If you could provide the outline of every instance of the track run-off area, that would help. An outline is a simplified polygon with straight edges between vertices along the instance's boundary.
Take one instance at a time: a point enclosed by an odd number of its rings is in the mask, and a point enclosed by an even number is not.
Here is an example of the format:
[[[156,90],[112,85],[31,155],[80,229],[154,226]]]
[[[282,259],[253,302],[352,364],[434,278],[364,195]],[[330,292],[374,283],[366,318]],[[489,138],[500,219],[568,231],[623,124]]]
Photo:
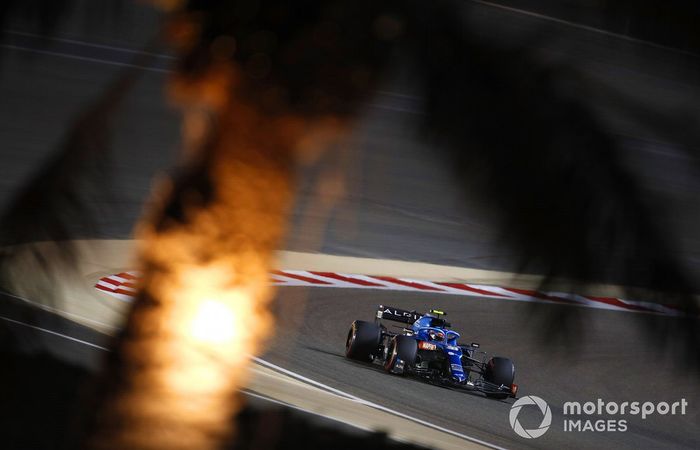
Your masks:
[[[453,449],[469,445],[509,448],[613,447],[620,448],[694,447],[698,441],[698,405],[700,394],[694,374],[683,372],[670,353],[665,356],[645,335],[647,320],[673,321],[681,319],[672,315],[613,307],[597,308],[533,297],[526,300],[467,292],[452,295],[398,284],[397,289],[378,289],[374,286],[359,286],[347,280],[393,280],[425,286],[460,285],[474,286],[468,279],[456,277],[465,269],[445,267],[443,277],[436,277],[438,268],[386,261],[373,265],[357,259],[282,252],[279,259],[287,267],[273,273],[272,281],[279,283],[273,306],[277,322],[267,350],[255,363],[249,392],[363,429],[386,430],[391,437],[437,448]],[[446,389],[411,379],[386,374],[379,366],[350,361],[344,357],[344,343],[348,327],[354,319],[372,320],[378,303],[421,312],[435,307],[446,311],[454,329],[460,332],[465,342],[478,342],[488,354],[511,357],[516,365],[516,382],[520,387],[519,396],[535,395],[547,401],[552,413],[552,425],[544,436],[527,440],[515,434],[508,419],[514,399],[495,401],[478,394]],[[127,296],[94,288],[103,280],[128,272],[134,241],[80,241],[82,254],[78,277],[54,277],[52,290],[61,294],[63,301],[53,304],[37,301],[29,288],[15,296],[109,336],[118,331],[130,304]],[[685,415],[628,416],[626,432],[564,431],[564,402],[595,402],[599,399],[618,402],[672,402],[684,399],[689,403]],[[525,408],[517,418],[525,428],[536,428],[543,417],[536,408]],[[577,312],[562,335],[547,335],[561,324],[551,325],[552,317],[573,317],[562,313],[564,308],[575,308]],[[298,277],[316,280],[336,280],[343,285],[319,287],[313,282]],[[364,276],[332,275],[358,272],[357,262],[373,274]],[[414,271],[424,267],[434,281],[420,279]],[[507,280],[526,288],[526,281],[513,277]],[[321,263],[341,272],[318,271]],[[279,282],[284,274],[295,275],[287,278],[292,287]],[[486,292],[501,289],[478,284]],[[472,272],[484,279],[495,274]],[[44,328],[72,337],[70,333]]]

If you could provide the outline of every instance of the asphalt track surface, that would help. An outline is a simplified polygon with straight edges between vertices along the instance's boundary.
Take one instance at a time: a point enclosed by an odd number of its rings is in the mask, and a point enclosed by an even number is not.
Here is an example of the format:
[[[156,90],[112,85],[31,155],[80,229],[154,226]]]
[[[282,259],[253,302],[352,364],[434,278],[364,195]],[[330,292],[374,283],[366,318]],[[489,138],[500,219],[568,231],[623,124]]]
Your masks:
[[[280,288],[277,301],[278,333],[264,359],[367,400],[373,401],[458,432],[507,448],[696,448],[700,440],[700,408],[690,406],[686,416],[627,417],[629,428],[627,432],[575,433],[563,431],[563,404],[567,401],[595,401],[599,398],[617,401],[675,401],[686,398],[691,405],[700,403],[700,390],[695,373],[678,370],[676,355],[660,353],[639,331],[646,316],[627,313],[580,310],[577,323],[568,324],[571,328],[586,327],[585,337],[554,345],[543,345],[542,312],[555,313],[566,306],[540,305],[467,297],[448,297],[419,293],[394,293],[345,289],[301,288]],[[516,364],[516,381],[521,387],[520,395],[536,395],[546,400],[554,412],[552,427],[542,438],[528,441],[517,437],[510,428],[508,416],[513,400],[496,401],[477,394],[459,392],[384,373],[380,366],[350,361],[344,358],[344,343],[350,323],[355,319],[372,320],[377,303],[424,311],[432,307],[445,309],[454,328],[462,333],[462,342],[479,342],[484,350],[493,355],[510,356]],[[537,409],[522,412],[524,428],[536,428],[543,418]]]
[[[700,441],[698,375],[683,370],[682,359],[651,344],[639,331],[646,315],[583,310],[567,325],[569,340],[548,340],[557,344],[542,345],[546,327],[537,311],[556,321],[559,306],[522,304],[482,299],[433,297],[429,294],[293,288],[279,290],[279,330],[265,359],[358,396],[505,447],[647,448],[678,447],[697,448]],[[477,209],[463,208],[464,200],[453,187],[448,172],[416,138],[411,126],[419,100],[412,96],[410,73],[372,100],[353,140],[364,148],[345,172],[353,191],[329,216],[318,206],[319,190],[312,175],[301,188],[287,246],[290,250],[315,250],[328,253],[413,260],[503,270],[513,269],[512,255],[498,244],[498,237]],[[156,29],[158,17],[141,8],[132,10],[128,25],[86,30],[78,17],[57,34],[78,43],[51,41],[47,47],[22,34],[10,34],[0,47],[0,138],[3,162],[0,166],[0,205],[4,203],[61,138],[67,124],[130,60],[131,50],[139,49]],[[344,360],[341,354],[347,327],[354,318],[370,319],[377,303],[420,309],[438,306],[450,311],[450,319],[467,340],[479,341],[485,350],[515,359],[522,394],[538,395],[548,401],[554,412],[553,426],[544,437],[529,442],[516,437],[508,425],[509,404],[386,375],[376,368]],[[673,52],[490,8],[474,5],[476,23],[504,43],[520,41],[529,30],[540,29],[548,36],[538,49],[544,59],[571,62],[599,82],[660,110],[678,106],[698,114],[700,60]],[[147,72],[125,103],[115,127],[111,195],[91,191],[89,200],[100,212],[100,229],[81,231],[89,237],[129,237],[155,173],[173,162],[177,150],[178,120],[162,99],[166,65],[162,60]],[[700,242],[696,233],[698,188],[689,171],[692,166],[669,135],[658,132],[601,98],[590,98],[602,119],[622,140],[639,175],[647,181],[651,202],[670,197],[668,217],[689,266],[697,268]],[[627,433],[563,433],[561,408],[564,401],[593,401],[600,398],[618,401],[677,401],[684,396],[690,403],[688,416],[630,417]],[[64,357],[88,360],[87,350],[69,350]],[[539,424],[537,415],[520,417],[526,427]],[[23,33],[29,29],[18,22],[11,27]]]
[[[71,437],[71,424],[79,412],[83,402],[89,398],[96,377],[113,344],[111,337],[52,313],[37,308],[11,295],[0,292],[0,328],[2,332],[2,352],[10,341],[12,348],[12,366],[0,375],[5,387],[1,395],[3,400],[0,404],[0,428],[3,432],[2,447],[6,449],[47,448],[72,448],[61,444]],[[300,416],[308,423],[324,428],[332,428],[350,434],[365,434],[365,430],[316,414],[312,413],[261,394],[244,390],[247,409],[260,413],[285,409],[287,414]],[[24,386],[32,382],[40,384],[33,392],[27,392],[10,383],[20,380]],[[32,367],[38,369],[33,373],[27,373]]]
[[[450,169],[434,157],[434,148],[417,138],[415,120],[421,109],[411,68],[399,68],[395,80],[383,87],[369,103],[348,144],[348,158],[325,158],[311,168],[304,168],[285,248],[342,255],[411,260],[515,272],[518,264],[510,250],[501,244],[498,230],[474,200],[466,198],[455,186]],[[697,128],[693,123],[700,114],[700,58],[478,3],[465,2],[465,19],[477,34],[506,47],[523,44],[539,60],[550,64],[568,65],[591,81],[590,89],[581,100],[596,112],[598,118],[620,143],[631,171],[645,183],[644,197],[659,213],[656,217],[674,238],[672,244],[693,274],[700,270],[700,226],[697,205],[700,183],[695,173],[698,162],[684,152],[683,131]],[[26,22],[10,23],[0,46],[0,139],[4,158],[0,170],[0,206],[60,141],[71,119],[91,102],[157,33],[159,16],[143,7],[129,7],[127,2],[121,18],[98,28],[84,25],[90,21],[78,12],[49,41],[41,42]],[[167,170],[177,158],[179,133],[177,116],[163,98],[169,58],[162,48],[154,50],[158,54],[116,116],[108,175],[95,168],[97,182],[87,186],[85,201],[94,207],[99,220],[97,229],[77,228],[76,237],[128,238],[151,188],[154,174]],[[327,172],[347,180],[344,198],[328,208],[329,189],[320,181]],[[640,112],[649,110],[669,119],[672,125],[651,122]]]
[[[275,305],[278,318],[277,330],[263,359],[299,374],[361,398],[493,445],[508,448],[694,448],[699,444],[700,394],[696,373],[679,371],[677,355],[660,353],[640,332],[640,324],[649,317],[641,314],[580,309],[579,324],[589,329],[584,340],[543,345],[540,320],[544,307],[550,313],[566,306],[541,305],[471,297],[449,297],[420,293],[370,292],[362,289],[280,288]],[[419,310],[435,307],[446,309],[455,329],[462,333],[462,342],[479,342],[490,355],[510,356],[516,364],[516,381],[520,386],[520,395],[536,395],[548,402],[553,414],[552,426],[544,436],[535,440],[525,440],[516,436],[510,427],[508,417],[513,400],[491,400],[480,394],[446,389],[416,380],[387,374],[379,366],[351,361],[344,357],[344,342],[350,322],[355,319],[371,319],[378,303]],[[95,372],[103,359],[103,347],[111,347],[111,338],[51,314],[35,310],[11,298],[3,297],[0,318],[15,335],[21,351],[29,354],[46,352],[67,363]],[[641,417],[627,415],[627,432],[564,432],[563,404],[568,401],[595,402],[599,398],[606,401],[673,402],[686,399],[689,404],[686,415]],[[525,428],[537,428],[542,418],[538,410],[525,408],[518,417]],[[624,417],[620,416],[566,416],[573,419],[594,420]],[[42,329],[30,328],[16,322],[32,325]],[[678,320],[660,316],[658,320]],[[64,336],[44,332],[49,329]]]

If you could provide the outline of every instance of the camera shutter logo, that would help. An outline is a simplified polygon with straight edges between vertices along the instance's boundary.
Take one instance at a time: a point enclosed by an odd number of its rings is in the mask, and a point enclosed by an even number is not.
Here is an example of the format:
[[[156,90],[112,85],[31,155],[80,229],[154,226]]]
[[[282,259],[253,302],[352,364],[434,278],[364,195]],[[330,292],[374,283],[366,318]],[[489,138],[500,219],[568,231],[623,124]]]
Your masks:
[[[551,425],[552,419],[552,415],[551,410],[546,402],[542,398],[535,396],[526,396],[519,399],[512,405],[509,416],[510,424],[515,433],[524,438],[529,439],[538,438],[545,434]],[[543,415],[543,419],[538,428],[532,429],[524,429],[518,420],[518,416],[522,408],[528,405],[535,405],[539,408]]]

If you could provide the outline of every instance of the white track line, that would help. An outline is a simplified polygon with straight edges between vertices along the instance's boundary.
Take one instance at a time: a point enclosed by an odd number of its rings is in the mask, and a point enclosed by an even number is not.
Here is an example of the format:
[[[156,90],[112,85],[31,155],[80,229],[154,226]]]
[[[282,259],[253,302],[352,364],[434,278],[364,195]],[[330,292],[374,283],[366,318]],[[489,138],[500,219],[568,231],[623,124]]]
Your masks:
[[[33,33],[14,30],[4,30],[3,33],[11,35],[21,36],[66,43],[82,46],[98,48],[127,53],[147,55],[159,58],[168,59],[176,59],[175,56],[164,54],[145,51],[131,48],[92,43],[90,42],[47,35]]]
[[[469,0],[473,3],[551,22],[586,31],[657,48],[677,53],[700,58],[700,54],[665,45],[642,39],[636,38],[587,25],[550,16],[485,0]],[[99,48],[128,53],[150,55],[158,58],[171,59],[176,59],[176,57],[171,55],[144,51],[131,48],[92,43],[85,41],[46,35],[16,30],[3,30],[2,32],[8,34],[66,43],[89,47]],[[379,94],[403,98],[414,99],[419,98],[413,95],[400,93],[389,91],[378,91]]]
[[[78,60],[104,64],[113,66],[137,68],[142,70],[161,73],[170,73],[170,70],[132,64],[112,61],[103,59],[86,57],[65,53],[46,50],[42,50],[8,44],[0,44],[0,47],[13,50],[17,50],[46,55]]]
[[[239,391],[248,396],[254,397],[290,408],[296,410],[301,411],[305,413],[313,415],[339,423],[344,425],[349,426],[368,432],[374,432],[376,431],[366,427],[348,423],[333,417],[297,406],[289,403],[274,399],[274,398],[263,395],[261,395],[247,389],[242,389]]]
[[[299,380],[313,385],[360,404],[389,413],[390,414],[397,416],[462,439],[471,442],[494,449],[501,450],[505,450],[504,448],[487,442],[474,437],[459,433],[420,419],[410,416],[406,414],[360,398],[351,394],[345,392],[290,371],[260,358],[252,356],[252,360],[262,365],[281,372]]]
[[[534,12],[508,6],[484,0],[469,0],[473,3],[563,25],[582,30],[648,46],[659,49],[698,58],[700,54],[632,37],[590,26]],[[99,48],[126,53],[150,55],[157,58],[170,59],[177,59],[174,56],[123,47],[92,43],[84,41],[43,35],[15,30],[3,30],[4,33],[28,37],[45,39],[88,47]],[[101,59],[85,57],[59,52],[54,52],[7,44],[0,44],[0,47],[17,50],[92,62],[125,67],[133,67],[160,73],[170,73],[172,70],[140,66]],[[418,99],[418,96],[389,91],[377,91],[378,94],[412,99]],[[403,112],[416,112],[402,108],[396,108],[379,105],[386,109],[397,109]]]
[[[301,381],[319,388],[325,391],[355,402],[411,421],[436,430],[462,439],[474,443],[498,450],[506,450],[504,448],[461,433],[456,432],[448,429],[383,406],[363,399],[327,385],[316,381],[299,374],[283,368],[260,358],[251,355],[251,359],[259,364],[267,367]],[[97,349],[105,351],[111,351],[107,348],[82,340],[57,332],[29,324],[2,316],[0,316],[0,319],[16,324],[40,331]],[[340,422],[339,420],[320,414],[300,408],[294,407],[295,408],[322,417]],[[287,403],[277,401],[277,403],[285,404]],[[349,424],[358,428],[364,429],[364,428]]]
[[[63,338],[68,340],[88,346],[105,351],[111,351],[105,347],[104,347],[82,340],[54,331],[32,325],[12,319],[0,315],[0,319],[4,320],[8,322],[20,325],[36,330],[40,331]]]
[[[40,309],[59,315],[74,317],[80,321],[88,322],[109,329],[118,330],[118,327],[79,315],[38,303],[23,297],[4,291],[0,291],[0,294],[28,303]],[[121,294],[111,293],[109,295],[116,297]],[[133,300],[133,297],[128,297],[128,300],[123,301],[129,301]]]
[[[495,3],[483,0],[470,0],[471,2],[535,18],[582,30],[636,43],[645,45],[663,50],[694,57],[700,57],[700,54],[681,49],[660,44],[654,42],[632,37],[590,26],[534,12]]]

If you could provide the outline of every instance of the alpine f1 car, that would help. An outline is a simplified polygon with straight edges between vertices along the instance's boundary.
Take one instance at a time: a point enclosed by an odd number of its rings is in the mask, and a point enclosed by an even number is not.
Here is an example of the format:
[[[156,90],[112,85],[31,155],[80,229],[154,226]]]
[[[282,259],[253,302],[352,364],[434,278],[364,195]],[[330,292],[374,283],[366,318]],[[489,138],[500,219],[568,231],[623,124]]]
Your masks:
[[[374,322],[358,320],[353,322],[347,336],[346,345],[346,356],[350,359],[381,364],[388,373],[414,376],[429,382],[446,386],[483,392],[488,397],[500,399],[517,396],[517,385],[513,383],[516,368],[510,359],[502,357],[490,357],[484,352],[479,350],[479,343],[471,343],[467,345],[458,343],[460,334],[450,329],[452,325],[444,319],[445,313],[436,309],[424,314],[414,311],[408,311],[379,304]],[[392,325],[398,332],[389,331],[383,321],[403,322],[402,326]]]

